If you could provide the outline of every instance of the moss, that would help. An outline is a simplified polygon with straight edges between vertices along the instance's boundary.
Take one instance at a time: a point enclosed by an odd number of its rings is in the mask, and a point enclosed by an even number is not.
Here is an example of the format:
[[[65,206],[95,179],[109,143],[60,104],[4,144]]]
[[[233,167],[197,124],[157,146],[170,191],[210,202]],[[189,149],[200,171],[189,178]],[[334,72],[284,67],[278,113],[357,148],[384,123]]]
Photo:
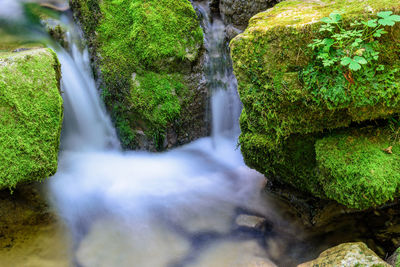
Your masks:
[[[321,183],[327,197],[335,200],[349,207],[360,209],[379,206],[399,196],[400,180],[400,143],[392,141],[390,137],[392,132],[388,129],[370,128],[329,135],[317,141],[315,146],[318,165],[320,171]],[[393,155],[382,151],[390,146],[394,147],[392,148]]]
[[[308,45],[312,39],[319,37],[320,19],[337,10],[342,11],[345,24],[349,27],[352,20],[372,15],[379,10],[392,9],[397,13],[400,9],[399,1],[340,1],[284,1],[272,8],[253,17],[244,33],[233,39],[230,45],[235,74],[238,80],[238,91],[244,107],[241,119],[241,127],[242,133],[239,140],[246,163],[266,175],[271,179],[290,184],[299,189],[321,197],[326,197],[320,187],[320,179],[315,158],[314,144],[316,140],[337,129],[348,127],[353,123],[388,118],[400,111],[400,74],[394,70],[400,69],[399,47],[400,43],[400,27],[390,28],[390,33],[382,41],[380,63],[386,66],[387,74],[393,70],[393,74],[373,82],[367,81],[361,86],[353,86],[347,91],[335,96],[322,91],[319,95],[305,87],[302,74],[312,59]],[[337,103],[331,100],[337,98]]]
[[[62,100],[59,90],[60,74],[60,66],[54,52],[48,49],[38,49],[17,53],[0,53],[0,152],[0,188],[14,188],[18,183],[44,179],[52,175],[56,172],[61,127],[63,115]]]
[[[160,74],[152,72],[148,72],[143,75],[136,77],[131,92],[131,102],[134,103],[137,109],[141,110],[142,118],[151,122],[151,123],[160,127],[166,127],[168,123],[173,121],[180,115],[180,101],[178,96],[184,95],[187,89],[187,87],[183,84],[181,74]]]
[[[156,1],[130,0],[106,1],[82,0],[72,0],[72,7],[78,11],[78,15],[91,44],[100,56],[99,63],[106,90],[104,97],[105,103],[112,112],[120,136],[128,147],[135,148],[134,135],[128,133],[130,127],[131,131],[142,130],[147,132],[164,132],[166,125],[174,122],[180,115],[182,101],[178,91],[189,94],[181,94],[182,98],[190,97],[188,90],[181,89],[188,86],[180,74],[189,74],[192,66],[200,56],[203,40],[203,34],[193,8],[188,0],[166,0]],[[94,10],[94,17],[90,14]],[[129,140],[124,140],[126,136]]]

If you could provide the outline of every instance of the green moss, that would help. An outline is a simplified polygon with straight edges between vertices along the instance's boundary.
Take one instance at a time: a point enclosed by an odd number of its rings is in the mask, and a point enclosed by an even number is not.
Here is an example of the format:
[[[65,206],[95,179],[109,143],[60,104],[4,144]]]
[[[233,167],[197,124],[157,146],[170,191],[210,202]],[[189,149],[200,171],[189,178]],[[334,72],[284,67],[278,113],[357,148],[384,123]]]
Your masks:
[[[159,1],[127,0],[107,0],[103,1],[87,0],[73,0],[71,4],[74,9],[78,11],[78,15],[91,44],[100,56],[99,63],[107,93],[103,95],[106,104],[111,111],[123,144],[129,144],[128,147],[135,148],[134,135],[128,133],[130,127],[131,131],[142,130],[153,133],[160,133],[164,132],[166,125],[174,123],[179,116],[182,109],[182,100],[177,96],[189,97],[189,91],[185,89],[188,85],[179,74],[188,74],[192,66],[199,58],[203,41],[203,34],[193,8],[188,0],[163,0]],[[94,19],[90,14],[94,9]],[[124,140],[125,137],[131,140]]]
[[[142,119],[150,121],[154,125],[165,128],[169,122],[175,121],[180,113],[180,101],[178,96],[185,95],[187,88],[182,81],[182,75],[178,74],[160,74],[152,72],[148,72],[143,75],[136,77],[131,90],[131,100],[135,105],[138,110],[141,110]]]
[[[335,134],[327,136],[317,141],[315,146],[318,165],[320,172],[321,183],[327,197],[335,200],[349,207],[360,209],[379,206],[393,199],[399,195],[400,177],[400,143],[391,141],[390,135],[392,131],[385,129],[366,128],[361,130]],[[382,151],[390,146],[392,147],[393,155]]]
[[[340,1],[284,1],[272,8],[253,17],[244,33],[233,39],[230,45],[235,74],[238,80],[238,91],[244,107],[240,122],[242,133],[239,140],[246,163],[266,175],[271,179],[290,184],[301,190],[312,193],[320,197],[326,197],[322,189],[315,157],[314,145],[316,140],[337,129],[348,127],[353,123],[388,118],[400,111],[400,73],[393,70],[400,69],[399,47],[400,43],[400,27],[394,27],[382,41],[380,64],[385,65],[387,72],[380,79],[364,80],[362,86],[354,86],[345,91],[332,90],[316,92],[305,87],[304,71],[313,58],[308,45],[312,40],[320,36],[319,29],[321,25],[318,21],[335,10],[343,11],[342,15],[348,26],[353,19],[368,17],[379,10],[388,9],[399,12],[400,5],[399,1]],[[341,81],[334,81],[331,85],[336,85]]]
[[[59,92],[60,72],[60,66],[54,52],[49,49],[38,49],[17,53],[0,53],[0,152],[0,188],[14,188],[18,183],[44,179],[56,173],[60,134],[63,115],[62,100]]]

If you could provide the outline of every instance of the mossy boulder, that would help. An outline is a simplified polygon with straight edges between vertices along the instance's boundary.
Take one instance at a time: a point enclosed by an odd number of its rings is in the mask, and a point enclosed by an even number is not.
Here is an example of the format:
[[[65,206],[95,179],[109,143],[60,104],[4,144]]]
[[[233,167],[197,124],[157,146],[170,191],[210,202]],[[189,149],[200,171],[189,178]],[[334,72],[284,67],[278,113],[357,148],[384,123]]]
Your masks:
[[[160,1],[128,0],[111,1],[83,0],[71,0],[70,4],[83,29],[88,40],[98,78],[103,82],[100,86],[105,103],[111,114],[124,148],[159,150],[188,142],[208,133],[205,120],[208,93],[203,77],[202,63],[203,59],[203,33],[193,7],[189,0],[164,0]]]
[[[56,172],[61,128],[63,117],[63,103],[60,93],[60,65],[55,53],[49,49],[34,49],[17,53],[0,53],[0,172],[0,189],[7,188],[13,188],[19,183],[41,180],[50,176]]]
[[[389,29],[389,34],[380,40],[381,46],[379,63],[386,67],[387,72],[394,71],[389,84],[385,78],[380,82],[370,83],[366,80],[362,86],[352,85],[347,91],[335,98],[329,97],[329,87],[326,94],[317,94],[306,87],[301,73],[311,64],[313,57],[308,46],[314,39],[321,37],[319,30],[321,24],[320,19],[335,11],[341,12],[344,25],[349,28],[352,21],[376,16],[377,11],[391,10],[397,13],[400,9],[400,2],[391,0],[377,1],[285,1],[278,4],[273,8],[258,14],[250,20],[248,28],[231,42],[231,51],[235,74],[238,80],[239,92],[244,107],[240,120],[242,133],[240,139],[241,149],[246,163],[264,174],[271,180],[290,185],[302,191],[310,193],[317,197],[333,199],[351,208],[363,209],[381,204],[385,201],[394,198],[395,194],[379,196],[369,202],[363,201],[362,193],[376,191],[366,183],[362,184],[368,188],[357,193],[345,191],[335,194],[327,192],[331,179],[327,177],[326,167],[318,159],[315,143],[342,128],[355,127],[360,123],[367,124],[372,121],[386,119],[400,112],[400,74],[397,70],[400,66],[399,50],[400,46],[400,29],[398,25]],[[345,178],[347,188],[355,182],[351,180],[366,174],[360,171],[356,176]],[[379,178],[372,175],[363,179],[377,179],[373,184],[378,183]],[[328,173],[340,180],[338,172]],[[387,157],[380,149],[377,157]],[[338,195],[346,196],[346,200]],[[330,154],[333,158],[338,155]]]

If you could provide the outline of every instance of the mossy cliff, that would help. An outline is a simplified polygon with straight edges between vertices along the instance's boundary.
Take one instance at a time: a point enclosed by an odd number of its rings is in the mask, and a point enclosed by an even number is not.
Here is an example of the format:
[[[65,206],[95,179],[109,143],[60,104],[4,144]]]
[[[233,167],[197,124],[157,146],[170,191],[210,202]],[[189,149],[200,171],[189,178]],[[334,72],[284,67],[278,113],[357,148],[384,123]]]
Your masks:
[[[102,81],[101,88],[105,103],[111,114],[124,147],[135,149],[163,149],[188,142],[200,136],[206,135],[208,131],[205,122],[206,106],[208,94],[203,78],[202,62],[203,58],[203,33],[192,5],[189,0],[152,0],[148,1],[138,0],[71,0],[70,4],[84,31],[89,43],[95,66],[99,71],[98,76]]]
[[[375,120],[385,120],[400,112],[400,59],[399,55],[400,41],[400,28],[397,26],[386,29],[390,32],[381,40],[379,64],[385,65],[385,73],[375,77],[373,82],[367,79],[361,83],[350,86],[344,91],[338,92],[331,88],[316,93],[306,87],[303,74],[313,59],[309,46],[313,39],[320,38],[321,18],[326,17],[333,11],[341,12],[345,27],[350,27],[353,20],[376,16],[377,11],[390,10],[396,13],[400,10],[400,2],[392,0],[374,1],[285,1],[266,11],[258,14],[251,19],[245,32],[231,41],[231,48],[235,74],[238,80],[240,96],[244,107],[240,120],[241,129],[240,144],[246,163],[264,174],[273,181],[288,184],[300,190],[321,198],[332,199],[351,208],[364,209],[381,205],[399,195],[400,176],[396,162],[396,151],[389,155],[382,150],[390,145],[396,147],[389,130],[359,131],[358,123],[367,124]],[[336,84],[347,82],[344,77]],[[388,168],[386,172],[381,168]]]
[[[0,53],[0,172],[0,189],[7,188],[13,188],[19,183],[41,180],[50,176],[56,172],[60,137],[63,115],[62,99],[60,93],[60,65],[54,52],[49,49],[34,49],[17,53]]]

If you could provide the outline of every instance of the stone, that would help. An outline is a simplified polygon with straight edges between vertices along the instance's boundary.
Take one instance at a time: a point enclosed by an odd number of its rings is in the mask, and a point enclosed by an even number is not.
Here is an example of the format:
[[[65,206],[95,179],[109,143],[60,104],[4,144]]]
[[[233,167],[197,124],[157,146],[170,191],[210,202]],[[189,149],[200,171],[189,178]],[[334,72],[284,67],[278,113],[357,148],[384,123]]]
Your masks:
[[[204,58],[203,33],[195,12],[190,2],[186,0],[139,1],[135,0],[112,1],[72,0],[70,5],[76,19],[79,20],[88,42],[95,71],[105,104],[114,122],[119,137],[124,148],[156,151],[178,146],[207,135],[210,130],[206,122],[209,94],[203,72]],[[140,135],[134,134],[138,130],[143,131],[145,139]],[[132,73],[136,77],[132,83]]]
[[[399,256],[400,252],[400,248],[397,248],[395,252],[387,259],[387,263],[391,265],[392,266],[396,267],[400,266],[400,258]]]
[[[331,1],[296,1],[286,0],[271,8],[252,17],[246,30],[234,38],[230,44],[235,76],[238,81],[238,91],[244,107],[240,119],[241,134],[239,140],[246,165],[264,174],[271,182],[289,185],[297,190],[320,199],[335,201],[351,209],[363,210],[373,207],[379,207],[394,200],[398,195],[398,187],[400,180],[396,163],[398,141],[385,126],[388,118],[400,112],[400,72],[396,71],[400,63],[396,48],[399,38],[383,38],[380,43],[382,51],[380,60],[385,66],[385,72],[380,74],[383,77],[394,71],[396,76],[388,86],[383,82],[374,83],[373,96],[368,93],[360,93],[360,89],[369,91],[370,84],[352,86],[335,100],[341,103],[333,106],[333,102],[324,98],[338,88],[326,88],[327,93],[316,94],[304,81],[307,70],[314,61],[308,46],[318,36],[321,25],[320,20],[336,10],[342,10],[343,23],[349,26],[352,21],[365,16],[376,17],[376,11],[391,9],[396,13],[400,12],[399,2],[391,0],[379,1],[347,1],[343,2]],[[391,29],[394,36],[400,36],[400,23]],[[351,161],[350,155],[364,155],[354,165]],[[330,150],[339,135],[341,143],[336,149]],[[346,174],[337,172],[336,165],[342,170],[348,166]],[[392,145],[392,155],[382,151]],[[377,120],[384,121],[383,125],[372,122]],[[384,161],[386,168],[377,168]],[[387,93],[393,89],[393,94],[387,98]],[[342,99],[351,95],[351,101]],[[358,150],[353,152],[351,143]],[[351,172],[353,177],[345,176]],[[374,138],[374,134],[379,134],[378,138]],[[348,156],[340,158],[339,154]]]
[[[345,243],[329,249],[321,253],[318,258],[312,261],[308,262],[298,265],[298,267],[311,267],[320,266],[333,267],[337,266],[350,267],[361,266],[370,267],[374,266],[389,267],[391,266],[381,259],[371,250],[362,242],[358,242],[354,243]]]
[[[0,189],[7,188],[15,188],[18,183],[42,180],[51,176],[56,173],[61,130],[63,118],[63,102],[60,92],[60,80],[61,76],[60,65],[56,55],[51,49],[32,49],[16,53],[0,53],[0,173]]]
[[[243,214],[241,214],[236,218],[235,222],[237,226],[242,227],[255,228],[259,228],[264,224],[266,219],[261,217]]]
[[[223,19],[225,23],[230,24],[239,29],[244,30],[247,26],[250,18],[258,13],[266,10],[272,7],[281,0],[220,0],[219,8]]]

